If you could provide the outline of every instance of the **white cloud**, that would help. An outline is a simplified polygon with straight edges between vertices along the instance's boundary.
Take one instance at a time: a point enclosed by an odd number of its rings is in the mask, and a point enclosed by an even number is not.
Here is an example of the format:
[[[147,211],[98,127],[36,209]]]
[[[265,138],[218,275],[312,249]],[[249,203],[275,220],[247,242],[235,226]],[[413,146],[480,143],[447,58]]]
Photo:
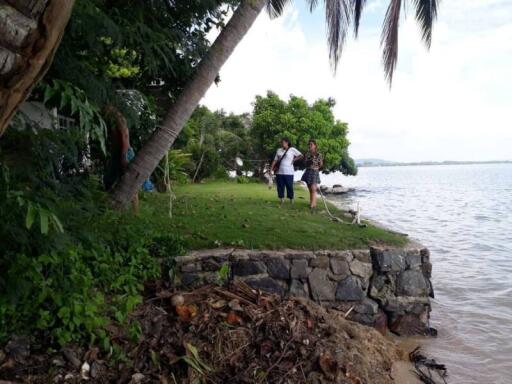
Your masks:
[[[270,88],[283,97],[293,94],[304,96],[311,101],[320,97],[335,97],[338,103],[335,110],[336,116],[350,124],[351,151],[354,157],[376,157],[403,161],[456,159],[479,160],[512,158],[512,132],[509,115],[510,101],[509,91],[512,87],[512,15],[512,4],[507,0],[452,0],[441,2],[440,19],[436,25],[431,51],[427,52],[421,43],[412,12],[401,27],[399,61],[392,89],[388,88],[383,76],[379,46],[380,22],[367,25],[363,23],[359,40],[347,45],[336,78],[331,73],[325,41],[319,38],[318,33],[311,34],[311,25],[303,22],[309,17],[320,18],[322,14],[302,15],[297,8],[289,8],[283,17],[272,21],[263,13],[221,71],[221,83],[211,88],[203,102],[211,108],[241,113],[252,110],[251,104],[256,94],[263,94]],[[368,3],[373,16],[384,13],[387,2],[376,1]]]

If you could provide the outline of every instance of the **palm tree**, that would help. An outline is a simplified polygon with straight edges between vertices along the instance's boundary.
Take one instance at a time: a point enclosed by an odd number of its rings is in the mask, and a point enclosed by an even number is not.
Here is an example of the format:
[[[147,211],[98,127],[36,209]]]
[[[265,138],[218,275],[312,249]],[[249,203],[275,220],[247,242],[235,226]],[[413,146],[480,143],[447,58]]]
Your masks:
[[[291,0],[242,0],[229,22],[213,44],[208,53],[198,66],[195,74],[176,101],[170,108],[160,127],[144,146],[129,167],[114,191],[114,204],[118,206],[126,206],[139,187],[151,174],[172,145],[190,116],[217,76],[221,68],[248,31],[265,6],[272,17],[276,17],[282,14],[285,7]],[[433,25],[437,12],[438,0],[390,0],[383,26],[381,41],[383,49],[383,62],[385,75],[391,85],[397,60],[398,46],[398,32],[400,17],[406,1],[412,3],[416,11],[416,18],[422,30],[422,37],[427,46],[430,47]],[[335,71],[350,27],[353,24],[356,37],[359,27],[359,23],[366,0],[324,0],[325,12],[328,33],[329,57]],[[312,11],[318,4],[319,0],[307,0]]]
[[[0,136],[2,135],[9,121],[20,104],[26,99],[34,85],[43,77],[52,62],[53,56],[60,42],[72,10],[74,0],[8,0],[0,2]]]

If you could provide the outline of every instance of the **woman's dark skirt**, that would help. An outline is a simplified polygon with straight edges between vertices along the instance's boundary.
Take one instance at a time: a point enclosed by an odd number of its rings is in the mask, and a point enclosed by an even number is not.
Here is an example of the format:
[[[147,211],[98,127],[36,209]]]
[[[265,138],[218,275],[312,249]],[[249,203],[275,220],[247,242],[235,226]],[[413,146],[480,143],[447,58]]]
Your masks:
[[[308,168],[304,173],[301,179],[301,181],[305,182],[308,186],[315,184],[320,184],[319,170],[316,170]]]

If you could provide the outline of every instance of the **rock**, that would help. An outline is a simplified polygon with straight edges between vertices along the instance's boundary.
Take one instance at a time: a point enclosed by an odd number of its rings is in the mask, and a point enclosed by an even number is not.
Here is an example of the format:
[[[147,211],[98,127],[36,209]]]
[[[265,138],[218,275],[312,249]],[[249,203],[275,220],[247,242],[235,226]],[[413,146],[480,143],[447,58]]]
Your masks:
[[[181,284],[186,287],[188,288],[193,287],[201,283],[201,278],[199,274],[195,273],[183,273],[181,276]]]
[[[90,376],[94,379],[96,379],[102,377],[104,374],[105,368],[102,364],[97,361],[93,361],[91,365]]]
[[[350,274],[350,270],[349,265],[346,259],[345,258],[337,257],[332,257],[330,260],[330,264],[332,272],[337,275],[348,275]]]
[[[422,263],[425,263],[430,261],[430,253],[429,249],[425,248],[423,248],[420,250],[420,254],[422,259]]]
[[[267,272],[265,264],[263,262],[259,261],[240,260],[233,264],[233,274],[236,276],[245,276],[261,274]]]
[[[430,287],[427,281],[423,275],[421,271],[415,270],[408,270],[401,272],[397,279],[397,288],[396,292],[397,296],[428,296],[430,291]]]
[[[300,260],[294,260],[292,261],[291,272],[291,278],[294,279],[303,279],[307,278],[308,274],[308,261],[303,259],[298,259]]]
[[[429,335],[431,334],[429,327],[416,315],[410,314],[403,314],[395,317],[391,322],[389,327],[392,332],[400,336]]]
[[[315,257],[315,254],[311,251],[291,250],[284,250],[283,253],[285,254],[285,258],[292,260],[301,259],[305,259],[309,260]]]
[[[379,300],[381,303],[386,301],[389,298],[395,296],[395,288],[396,290],[395,280],[394,276],[390,274],[384,274],[382,275],[373,275],[370,286],[369,293],[371,298]]]
[[[350,319],[369,326],[374,326],[376,322],[379,311],[379,307],[376,302],[368,298],[364,298],[362,302],[355,305],[353,310],[348,318]]]
[[[25,336],[16,336],[16,335],[11,337],[11,338],[7,344],[4,349],[5,349],[6,354],[16,359],[20,359],[27,358],[30,354],[30,339]]]
[[[335,282],[341,281],[341,280],[345,279],[348,275],[349,274],[335,274],[331,272],[329,272],[328,275],[329,279]]]
[[[290,277],[290,261],[280,258],[271,258],[267,260],[266,266],[267,264],[268,273],[271,277],[279,279],[288,280]]]
[[[140,384],[144,382],[145,376],[141,373],[136,373],[132,375],[131,379],[130,384]]]
[[[201,265],[198,263],[189,263],[191,264],[186,264],[182,265],[181,270],[183,272],[197,272],[201,271]]]
[[[335,297],[337,301],[359,301],[365,299],[365,294],[362,288],[360,280],[354,276],[349,276],[337,284],[336,292]]]
[[[350,269],[352,273],[353,274],[360,277],[365,281],[368,282],[373,272],[373,268],[371,264],[367,263],[364,263],[356,259],[354,259],[350,264]]]
[[[372,259],[375,269],[379,272],[397,272],[401,271],[405,269],[405,261],[401,250],[393,249],[386,249],[375,247],[371,247],[371,255]]]
[[[311,259],[309,263],[310,267],[317,268],[321,268],[325,269],[329,268],[329,257],[327,256],[318,256],[315,258]]]
[[[320,268],[316,268],[309,274],[308,279],[310,291],[312,298],[317,301],[334,301],[335,297],[335,284],[328,279],[328,270]]]
[[[307,285],[302,282],[302,281],[295,279],[293,279],[290,284],[290,288],[289,292],[290,296],[301,297],[309,298],[309,293]]]
[[[202,262],[202,270],[204,271],[211,272],[215,272],[219,271],[222,265],[223,264],[213,259],[207,259]]]
[[[233,262],[241,260],[249,260],[252,252],[251,250],[241,249],[237,249],[233,251],[233,253],[229,256],[229,260]]]
[[[408,313],[413,313],[419,315],[423,313],[426,309],[429,313],[430,303],[428,297],[412,297],[402,296],[400,297],[391,297],[386,300],[383,304],[383,308],[386,312],[395,316],[398,315]]]
[[[67,361],[75,368],[77,369],[81,367],[81,362],[76,353],[76,352],[68,348],[63,348],[62,353]]]
[[[432,264],[428,261],[424,261],[421,267],[421,269],[425,277],[429,279],[432,277]]]
[[[340,185],[336,185],[338,186],[334,186],[329,190],[326,192],[329,194],[343,194],[347,193],[351,191],[351,189],[344,187]]]
[[[282,296],[285,294],[285,288],[275,280],[269,277],[264,277],[260,278],[254,278],[246,279],[245,282],[250,286],[255,289],[260,290],[271,293],[276,293]]]
[[[368,250],[356,250],[352,251],[352,254],[354,258],[364,263],[370,263],[372,262],[369,248]]]
[[[415,269],[421,266],[422,262],[422,258],[421,256],[420,249],[416,247],[414,247],[407,250],[405,256],[405,260],[407,268],[411,269]]]

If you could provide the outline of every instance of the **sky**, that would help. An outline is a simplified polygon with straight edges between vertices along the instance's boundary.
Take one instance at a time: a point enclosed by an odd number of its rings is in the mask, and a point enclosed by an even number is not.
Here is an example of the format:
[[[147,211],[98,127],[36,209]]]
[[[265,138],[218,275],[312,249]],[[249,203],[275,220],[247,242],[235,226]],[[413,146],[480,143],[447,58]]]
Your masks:
[[[398,64],[391,89],[385,79],[381,59],[380,36],[382,22],[389,0],[369,0],[362,20],[358,39],[349,38],[336,74],[332,70],[329,63],[322,5],[311,14],[303,1],[295,0],[280,18],[272,20],[263,12],[220,72],[221,83],[211,87],[201,103],[211,108],[237,113],[250,112],[255,97],[271,89],[285,99],[291,94],[304,97],[311,103],[318,98],[334,97],[337,102],[334,111],[336,118],[349,124],[350,153],[355,159],[376,158],[394,161],[425,161],[464,160],[469,161],[512,160],[512,0],[442,0],[430,51],[422,44],[412,8],[401,21]]]

